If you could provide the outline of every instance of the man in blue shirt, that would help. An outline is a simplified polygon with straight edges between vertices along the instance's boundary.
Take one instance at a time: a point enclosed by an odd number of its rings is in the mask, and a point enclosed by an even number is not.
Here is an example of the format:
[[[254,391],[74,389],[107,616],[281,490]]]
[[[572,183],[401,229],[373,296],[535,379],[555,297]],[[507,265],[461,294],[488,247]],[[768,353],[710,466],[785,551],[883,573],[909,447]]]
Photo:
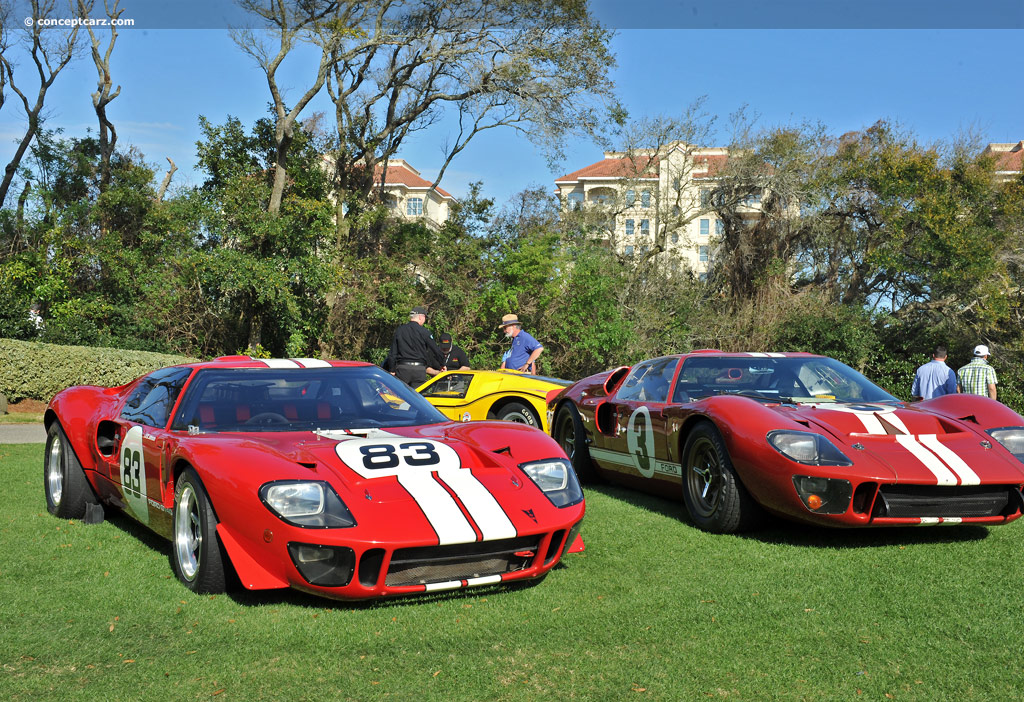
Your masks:
[[[919,367],[916,372],[911,393],[915,400],[926,400],[948,394],[957,393],[957,377],[954,371],[946,365],[947,349],[940,345],[935,348],[932,355],[933,360]]]
[[[542,352],[543,348],[536,339],[522,329],[522,325],[515,314],[505,314],[499,327],[504,329],[506,337],[512,339],[512,345],[508,358],[502,361],[500,368],[516,370],[536,374],[535,362]]]

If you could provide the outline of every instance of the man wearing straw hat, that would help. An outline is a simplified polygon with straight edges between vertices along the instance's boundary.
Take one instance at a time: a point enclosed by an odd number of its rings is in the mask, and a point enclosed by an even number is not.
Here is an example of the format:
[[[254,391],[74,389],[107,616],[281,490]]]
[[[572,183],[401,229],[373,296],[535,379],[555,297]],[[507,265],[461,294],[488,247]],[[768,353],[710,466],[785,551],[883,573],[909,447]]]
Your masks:
[[[522,329],[522,325],[515,314],[505,314],[498,326],[504,330],[506,337],[512,339],[512,344],[509,355],[501,364],[501,369],[509,369],[536,374],[535,362],[543,350],[543,346],[531,335]]]

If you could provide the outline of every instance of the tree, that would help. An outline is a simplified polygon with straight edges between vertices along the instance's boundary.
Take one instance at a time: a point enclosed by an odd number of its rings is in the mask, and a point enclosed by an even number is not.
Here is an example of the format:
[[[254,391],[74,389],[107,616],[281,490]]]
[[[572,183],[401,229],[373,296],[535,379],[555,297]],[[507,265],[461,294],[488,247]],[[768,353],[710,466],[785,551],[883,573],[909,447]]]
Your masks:
[[[351,8],[361,6],[361,3],[339,2],[332,0],[239,0],[240,6],[260,19],[276,38],[276,48],[265,41],[262,32],[246,29],[232,29],[232,37],[240,48],[254,58],[265,74],[271,95],[275,121],[274,138],[275,142],[274,181],[267,208],[270,213],[279,213],[286,183],[288,155],[294,140],[299,115],[323,87],[334,47],[347,32],[346,17]],[[300,41],[321,47],[321,54],[315,77],[310,85],[289,110],[276,76],[280,66]]]
[[[352,210],[371,200],[375,181],[384,182],[388,163],[408,137],[451,115],[455,127],[442,147],[443,162],[433,185],[437,185],[451,161],[479,132],[502,127],[515,128],[546,149],[552,160],[558,157],[568,134],[594,135],[607,116],[602,110],[613,102],[609,73],[615,62],[607,46],[611,35],[588,14],[587,5],[576,0],[436,0],[427,4],[416,0],[380,0],[375,3],[347,4],[342,22],[349,30],[331,50],[328,90],[334,103],[338,137],[334,168],[339,214],[339,238],[344,238],[349,222],[340,216],[342,207]],[[376,252],[372,243],[357,237],[356,245],[364,256]]]
[[[30,0],[32,25],[28,30],[28,50],[38,75],[39,86],[33,103],[15,81],[14,65],[7,55],[0,56],[0,70],[6,74],[7,85],[20,99],[27,118],[26,130],[5,170],[0,186],[0,208],[2,208],[19,166],[30,144],[40,129],[42,112],[46,95],[59,74],[70,62],[78,50],[78,25],[66,32],[63,28],[41,26],[40,20],[51,17],[57,0]],[[69,13],[75,15],[74,5],[68,0]],[[91,1],[84,7],[91,10]]]
[[[104,0],[104,8],[110,21],[110,38],[105,52],[101,54],[99,39],[90,25],[86,27],[90,38],[91,46],[91,54],[97,70],[98,76],[97,90],[91,96],[99,122],[99,138],[101,157],[101,170],[100,189],[104,190],[110,185],[110,161],[116,147],[117,135],[114,126],[107,117],[106,106],[120,94],[120,85],[111,93],[112,83],[110,72],[110,58],[118,36],[116,22],[125,10],[118,7],[120,0],[115,0],[111,6],[108,0]],[[81,16],[87,16],[87,10],[83,0],[79,0],[79,11]]]

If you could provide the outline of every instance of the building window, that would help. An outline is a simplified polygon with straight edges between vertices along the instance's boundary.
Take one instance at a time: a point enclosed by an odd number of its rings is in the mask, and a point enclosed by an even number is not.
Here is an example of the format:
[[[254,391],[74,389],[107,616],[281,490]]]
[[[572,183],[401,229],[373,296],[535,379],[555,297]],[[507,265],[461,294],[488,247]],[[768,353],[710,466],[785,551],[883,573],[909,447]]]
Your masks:
[[[625,222],[625,232],[626,236],[634,236],[634,219],[627,219]]]
[[[651,203],[651,194],[649,190],[644,190],[641,194],[641,206],[644,208],[649,208]]]
[[[643,219],[640,223],[640,230],[641,236],[645,237],[649,235],[649,219]]]
[[[671,236],[671,243],[676,244],[677,244],[679,240],[679,236],[678,233],[672,233]]]
[[[724,222],[720,220],[715,220],[715,231],[716,235],[720,236],[724,234]]]
[[[706,208],[710,207],[711,201],[711,190],[703,187],[700,191],[700,199],[701,207],[706,209]]]
[[[636,198],[634,190],[631,189],[626,191],[625,200],[627,206],[632,206],[635,202]]]
[[[708,276],[707,272],[703,272],[698,275],[699,282],[707,282]]]
[[[741,204],[745,206],[751,207],[755,207],[760,206],[761,202],[761,193],[757,191],[748,195],[742,200]]]
[[[709,262],[709,246],[699,246],[699,260],[702,262]]]
[[[570,210],[579,210],[582,208],[584,197],[582,193],[574,192],[568,194],[568,204]]]
[[[634,247],[631,245],[625,247],[625,255],[630,256],[634,255]]]
[[[406,214],[410,216],[418,216],[423,214],[423,198],[408,198],[406,201]]]
[[[710,232],[710,219],[701,219],[699,222],[699,235],[703,237],[709,236]]]

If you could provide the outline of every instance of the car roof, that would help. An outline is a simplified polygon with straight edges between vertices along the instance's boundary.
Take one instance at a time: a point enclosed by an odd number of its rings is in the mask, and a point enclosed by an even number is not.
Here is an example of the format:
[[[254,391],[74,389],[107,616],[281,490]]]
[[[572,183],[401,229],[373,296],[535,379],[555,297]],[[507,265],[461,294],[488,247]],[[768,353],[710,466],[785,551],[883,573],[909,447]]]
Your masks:
[[[288,358],[264,359],[241,355],[219,357],[209,361],[181,364],[185,367],[191,367],[197,369],[263,369],[267,368],[290,369],[313,369],[331,367],[362,367],[373,366],[373,364],[353,361],[325,360],[310,358]]]
[[[708,356],[721,357],[744,358],[779,358],[800,357],[804,358],[811,357],[822,357],[821,355],[807,352],[724,352],[713,349],[699,349],[687,353],[677,354],[674,355],[681,358],[693,356]]]

